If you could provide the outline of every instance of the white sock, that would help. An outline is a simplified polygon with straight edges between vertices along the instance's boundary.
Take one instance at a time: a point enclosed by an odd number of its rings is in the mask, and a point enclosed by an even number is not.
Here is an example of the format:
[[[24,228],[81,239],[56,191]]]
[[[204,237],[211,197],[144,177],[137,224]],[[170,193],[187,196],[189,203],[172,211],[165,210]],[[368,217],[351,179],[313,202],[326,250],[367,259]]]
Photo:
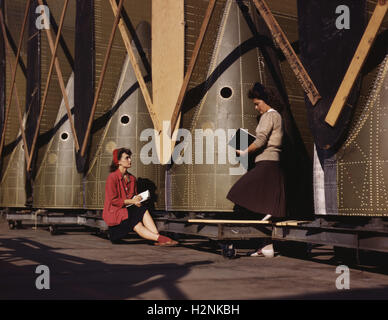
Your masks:
[[[269,214],[268,214],[260,221],[265,221],[271,218],[273,216]]]
[[[273,244],[269,244],[271,245],[268,245],[262,248],[261,251],[264,255],[266,257],[271,258],[269,257],[274,257],[274,255]]]
[[[270,245],[267,245],[260,249],[263,250],[272,250],[273,252],[273,244],[268,244]]]

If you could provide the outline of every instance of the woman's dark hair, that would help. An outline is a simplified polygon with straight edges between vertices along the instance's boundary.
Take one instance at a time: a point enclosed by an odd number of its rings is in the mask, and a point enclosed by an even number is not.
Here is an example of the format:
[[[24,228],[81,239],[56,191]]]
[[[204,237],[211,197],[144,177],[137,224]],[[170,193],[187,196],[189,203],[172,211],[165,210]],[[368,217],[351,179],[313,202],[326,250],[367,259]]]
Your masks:
[[[254,84],[254,85],[248,92],[248,98],[251,99],[258,99],[263,100],[266,104],[270,106],[274,109],[280,112],[282,109],[282,105],[278,98],[277,99],[275,91],[269,88],[264,87],[261,83],[258,82]]]
[[[127,154],[130,156],[133,154],[129,148],[119,148],[118,151],[117,155],[117,159],[120,160],[122,156],[122,154],[126,153]],[[110,166],[110,172],[113,172],[117,170],[119,166],[112,160],[112,162]]]

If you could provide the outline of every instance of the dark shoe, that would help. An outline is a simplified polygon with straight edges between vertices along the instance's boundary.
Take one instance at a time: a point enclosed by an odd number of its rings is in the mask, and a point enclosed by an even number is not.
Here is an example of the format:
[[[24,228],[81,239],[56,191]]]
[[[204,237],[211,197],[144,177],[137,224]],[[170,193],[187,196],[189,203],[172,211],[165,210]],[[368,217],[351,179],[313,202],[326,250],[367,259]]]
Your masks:
[[[111,243],[114,244],[124,244],[128,243],[120,239],[116,240],[111,240]]]

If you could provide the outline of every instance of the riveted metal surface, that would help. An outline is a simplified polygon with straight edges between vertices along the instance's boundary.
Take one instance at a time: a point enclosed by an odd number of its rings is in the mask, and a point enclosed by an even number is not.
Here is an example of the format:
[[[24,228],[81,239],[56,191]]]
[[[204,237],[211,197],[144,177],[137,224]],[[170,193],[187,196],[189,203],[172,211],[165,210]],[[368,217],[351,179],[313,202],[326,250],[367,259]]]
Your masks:
[[[386,143],[388,136],[388,55],[380,65],[378,74],[374,80],[373,87],[364,104],[358,107],[360,110],[355,118],[349,135],[342,148],[337,154],[337,188],[338,214],[343,215],[372,216],[388,216],[388,153],[386,150]]]
[[[9,157],[9,160],[0,184],[0,206],[5,207],[24,207],[26,202],[26,198],[25,185],[26,181],[25,166],[25,155],[22,143],[21,139],[13,150]]]
[[[20,133],[19,122],[17,112],[17,105],[15,99],[15,88],[14,90],[14,94],[10,108],[8,120],[5,132],[4,149],[2,155],[2,178],[7,175],[6,171],[8,167],[9,162],[17,144],[16,140]],[[6,3],[5,14],[5,22],[10,33],[10,42],[13,42],[17,46],[19,39],[21,28],[23,22],[25,6],[25,1],[18,0]],[[26,79],[26,75],[20,67],[18,66],[15,83],[15,87],[17,91],[21,109],[24,110],[25,106]],[[13,51],[7,50],[5,67],[6,71],[6,85],[5,90],[6,102],[8,104],[10,88],[11,90],[12,73],[9,61],[15,62],[15,55]],[[27,33],[26,31],[23,40],[23,49],[21,52],[20,59],[25,68],[27,60]]]
[[[92,162],[95,156],[106,125],[106,121],[101,121],[107,113],[111,109],[119,83],[121,71],[126,57],[126,50],[119,31],[117,28],[104,80],[103,86],[96,108],[94,119],[96,123],[92,129],[91,145],[89,151],[89,160]],[[97,87],[100,76],[105,55],[114,20],[113,12],[109,1],[103,0],[95,0],[95,57],[96,61],[95,68],[95,87]],[[140,1],[136,0],[125,0],[123,7],[130,21],[129,34],[131,39],[130,29],[136,27],[140,21],[145,21],[151,24],[151,0]]]
[[[144,164],[140,157],[140,152],[142,148],[149,141],[140,141],[140,136],[143,130],[148,129],[153,129],[152,121],[148,113],[147,108],[137,82],[136,77],[128,56],[123,65],[113,106],[111,110],[111,117],[106,126],[97,150],[96,156],[91,163],[91,166],[86,178],[86,207],[90,209],[102,209],[105,197],[105,182],[109,173],[109,169],[112,159],[112,152],[115,148],[126,147],[130,148],[132,152],[132,167],[129,171],[137,177],[139,193],[142,188],[149,189],[156,192],[157,200],[156,207],[164,208],[164,179],[163,166],[155,164]],[[150,25],[146,22],[141,22],[136,30],[137,35],[144,51],[150,62]],[[137,60],[142,70],[142,74],[146,76],[146,72],[138,56]],[[132,43],[135,52],[137,52],[134,43]],[[151,86],[148,81],[149,90]]]
[[[53,137],[53,133],[52,129],[57,121],[57,118],[63,97],[58,80],[58,76],[54,66],[51,78],[50,85],[42,118],[40,128],[40,136],[37,143],[37,151],[36,168],[39,169],[48,150],[49,143]],[[57,55],[65,86],[68,82],[72,73],[72,65],[74,57],[75,7],[75,1],[69,1],[61,34],[62,34],[63,43],[58,45]],[[40,90],[42,99],[43,97],[52,56],[48,40],[47,34],[45,30],[41,30],[41,85]],[[48,0],[47,2],[50,12],[51,20],[54,19],[55,23],[59,26],[63,5],[63,1]],[[54,43],[56,35],[52,25],[51,30]],[[70,103],[70,108],[74,107],[74,103]]]
[[[64,102],[62,100],[55,124],[57,130],[54,136],[48,145],[47,150],[38,171],[34,184],[34,189],[33,206],[37,208],[62,208],[66,209],[83,207],[82,180],[82,175],[77,172],[75,160],[74,145],[74,141]],[[74,75],[72,74],[67,84],[66,90],[69,100],[70,105],[74,105]]]
[[[260,80],[260,73],[250,71],[258,69],[258,50],[254,47],[246,50],[242,44],[253,36],[243,17],[240,6],[234,1],[227,1],[224,9],[224,13],[217,34],[210,66],[207,72],[207,79],[203,99],[193,107],[193,101],[186,99],[185,104],[190,106],[185,110],[193,108],[195,112],[184,112],[183,117],[183,127],[189,130],[195,140],[195,129],[204,129],[208,128],[214,131],[221,128],[226,134],[228,129],[247,128],[253,133],[258,121],[249,121],[250,128],[243,121],[243,106],[249,110],[249,102],[247,102],[246,92],[255,82]],[[214,138],[214,151],[207,155],[214,156],[214,164],[206,164],[206,153],[202,150],[196,150],[193,142],[193,149],[192,164],[174,164],[167,174],[169,183],[167,187],[168,209],[187,211],[191,210],[206,211],[232,211],[233,203],[226,199],[227,191],[241,176],[230,174],[229,169],[237,166],[229,164],[228,156],[226,154],[226,164],[218,164],[219,152],[224,153],[228,140],[227,133],[224,139],[221,134],[221,140]],[[195,155],[202,152],[204,157],[203,164],[195,164]],[[229,88],[231,93],[224,98],[221,93],[222,88]],[[244,8],[249,7],[253,11],[251,2],[241,2]],[[218,144],[220,144],[220,149],[218,152]],[[254,117],[253,112],[248,112]],[[206,144],[205,138],[202,143]]]

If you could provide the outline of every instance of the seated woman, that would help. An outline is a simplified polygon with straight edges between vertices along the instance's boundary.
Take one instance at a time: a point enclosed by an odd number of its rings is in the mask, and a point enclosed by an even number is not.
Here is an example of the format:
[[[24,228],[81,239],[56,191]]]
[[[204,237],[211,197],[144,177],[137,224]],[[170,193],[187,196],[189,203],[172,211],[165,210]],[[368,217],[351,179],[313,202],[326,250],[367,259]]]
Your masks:
[[[136,178],[126,171],[131,167],[131,156],[132,152],[127,147],[113,150],[113,160],[110,169],[111,172],[106,180],[105,191],[105,198],[103,214],[103,218],[109,228],[109,233],[112,243],[116,242],[127,235],[129,231],[134,231],[141,237],[148,240],[156,241],[155,245],[163,246],[176,245],[178,242],[159,234],[154,222],[149,212],[141,203],[141,196],[136,195],[137,193]]]

